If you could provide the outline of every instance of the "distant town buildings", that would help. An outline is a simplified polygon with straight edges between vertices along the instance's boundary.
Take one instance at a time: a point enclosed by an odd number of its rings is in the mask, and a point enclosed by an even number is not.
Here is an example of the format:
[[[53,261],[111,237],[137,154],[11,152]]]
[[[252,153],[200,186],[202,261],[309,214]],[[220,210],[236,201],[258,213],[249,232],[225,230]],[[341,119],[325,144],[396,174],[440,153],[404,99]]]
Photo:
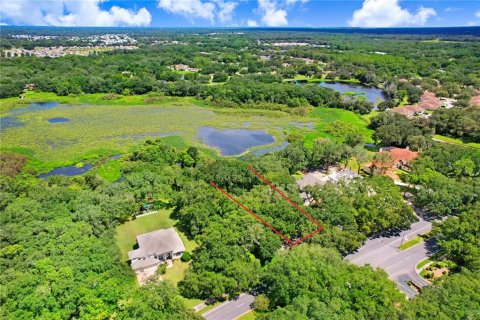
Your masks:
[[[45,57],[56,58],[61,57],[67,55],[79,55],[84,56],[99,52],[105,51],[118,50],[133,50],[138,48],[137,46],[125,45],[119,45],[115,46],[79,46],[65,47],[61,46],[55,47],[36,47],[32,50],[21,48],[14,48],[2,51],[5,58],[11,58],[25,56]]]
[[[178,71],[196,72],[197,72],[201,69],[190,67],[188,65],[182,64],[176,64],[169,67],[172,69]]]
[[[138,41],[125,34],[103,34],[101,35],[94,35],[86,37],[80,37],[76,36],[64,37],[65,40],[74,42],[80,44],[73,46],[54,46],[46,47],[38,46],[33,49],[17,48],[6,49],[2,52],[4,57],[10,58],[17,57],[27,56],[56,58],[68,55],[83,55],[83,56],[102,51],[119,50],[131,50],[139,48],[134,45]],[[44,36],[24,34],[12,35],[11,37],[15,39],[24,39],[32,41],[37,41],[57,39],[62,37],[58,36]]]

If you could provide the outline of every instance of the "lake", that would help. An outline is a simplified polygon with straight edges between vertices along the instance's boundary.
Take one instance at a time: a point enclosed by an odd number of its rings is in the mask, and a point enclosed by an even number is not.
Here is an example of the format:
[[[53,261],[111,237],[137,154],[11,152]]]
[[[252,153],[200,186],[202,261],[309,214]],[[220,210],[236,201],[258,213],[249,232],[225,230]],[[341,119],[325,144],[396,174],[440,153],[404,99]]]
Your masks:
[[[233,129],[222,130],[211,127],[200,127],[198,131],[197,137],[201,139],[203,143],[211,147],[218,148],[222,155],[238,155],[250,148],[255,146],[271,144],[275,142],[275,140],[273,136],[261,130]]]
[[[380,89],[373,87],[349,83],[331,82],[320,82],[319,85],[323,87],[332,89],[342,93],[343,94],[349,92],[355,93],[359,96],[364,96],[368,100],[376,105],[381,102],[386,100],[386,96],[384,92]]]

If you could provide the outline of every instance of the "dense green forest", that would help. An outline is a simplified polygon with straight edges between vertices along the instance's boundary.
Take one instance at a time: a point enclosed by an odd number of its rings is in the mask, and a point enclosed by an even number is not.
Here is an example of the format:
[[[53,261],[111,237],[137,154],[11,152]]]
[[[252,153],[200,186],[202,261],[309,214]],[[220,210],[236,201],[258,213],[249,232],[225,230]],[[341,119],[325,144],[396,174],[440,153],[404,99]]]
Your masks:
[[[0,99],[3,125],[13,113],[29,103],[29,94],[82,103],[85,96],[112,113],[123,107],[131,114],[145,112],[150,107],[166,118],[162,123],[180,121],[166,114],[167,108],[178,107],[177,113],[196,113],[189,125],[222,115],[222,130],[247,113],[255,121],[285,126],[279,130],[284,149],[259,156],[250,153],[225,157],[197,142],[182,140],[178,132],[167,138],[154,138],[162,135],[142,131],[121,155],[103,146],[102,140],[87,145],[82,162],[70,158],[66,163],[81,167],[90,160],[93,169],[75,177],[53,176],[42,179],[33,168],[56,164],[40,162],[34,150],[19,146],[2,150],[0,161],[0,319],[202,319],[185,301],[215,302],[233,299],[243,292],[255,292],[255,317],[261,320],[302,319],[480,319],[480,136],[480,108],[470,102],[480,89],[480,62],[478,38],[471,36],[352,34],[274,31],[224,32],[167,30],[121,31],[133,38],[138,48],[59,57],[3,56],[11,48],[31,49],[37,46],[89,46],[86,36],[100,32],[82,28],[72,40],[71,29],[57,29],[56,37],[35,42],[11,36],[17,32],[46,33],[54,31],[8,29],[0,35],[1,53]],[[429,236],[437,245],[433,260],[450,265],[449,271],[408,301],[383,270],[355,266],[342,258],[360,249],[368,238],[396,234],[407,229],[420,218],[412,208],[420,209],[426,219],[437,219]],[[115,241],[117,227],[136,221],[150,199],[156,199],[180,233],[198,246],[186,253],[186,273],[177,281],[152,281],[140,287]],[[292,207],[247,168],[249,164],[301,207],[304,203],[297,181],[306,171],[353,168],[360,178],[306,187],[310,200],[304,210],[325,228],[299,245],[292,247],[209,184],[213,181],[290,239],[297,240],[319,228],[301,214],[292,214]],[[397,180],[362,170],[367,162],[392,162],[378,148],[394,146],[420,152],[407,171],[396,168]],[[418,103],[425,90],[454,101],[451,107],[408,118],[387,109]],[[386,100],[377,104],[353,92],[342,93],[320,86],[319,82],[354,84],[382,90]],[[19,137],[19,142],[39,133],[27,126],[30,135]],[[38,123],[48,122],[33,115],[26,120]],[[176,70],[179,63],[198,70]],[[53,152],[57,146],[48,140],[45,148]],[[300,46],[282,46],[282,42],[308,44]],[[290,120],[303,120],[299,128]],[[124,124],[132,119],[122,114]]]
[[[308,212],[325,226],[325,230],[295,249],[284,251],[279,237],[253,219],[208,184],[212,179],[244,202],[268,221],[274,218],[276,225],[293,239],[314,227],[292,213],[239,160],[213,160],[194,149],[179,150],[150,139],[128,155],[122,164],[125,181],[113,184],[107,183],[93,173],[74,178],[53,177],[45,181],[21,173],[14,178],[2,177],[2,201],[1,205],[2,317],[15,319],[38,318],[105,318],[113,314],[120,318],[150,317],[161,319],[194,319],[195,315],[185,310],[178,296],[201,298],[221,297],[224,293],[233,295],[258,286],[266,287],[265,298],[269,301],[261,316],[265,319],[343,317],[359,319],[427,318],[438,313],[446,319],[460,319],[478,313],[478,282],[474,274],[479,268],[478,239],[478,177],[480,167],[479,154],[446,145],[436,145],[415,163],[411,179],[432,191],[427,195],[419,188],[414,200],[436,215],[455,214],[459,218],[450,218],[434,230],[443,251],[458,264],[458,271],[410,302],[406,302],[383,273],[364,267],[355,267],[341,260],[341,255],[357,249],[368,235],[395,228],[404,228],[415,220],[410,208],[403,203],[399,188],[385,177],[368,177],[346,185],[315,187],[310,192],[323,205],[307,207]],[[147,194],[156,194],[171,198],[179,228],[200,245],[192,254],[193,263],[177,292],[165,282],[135,289],[133,277],[126,264],[120,261],[115,243],[111,241],[115,226],[125,221],[137,210]],[[327,160],[332,154],[317,146],[310,152],[301,145],[293,144],[283,152],[246,160],[297,202],[301,203],[289,170],[291,158],[303,152],[304,166],[314,166],[342,160]]]

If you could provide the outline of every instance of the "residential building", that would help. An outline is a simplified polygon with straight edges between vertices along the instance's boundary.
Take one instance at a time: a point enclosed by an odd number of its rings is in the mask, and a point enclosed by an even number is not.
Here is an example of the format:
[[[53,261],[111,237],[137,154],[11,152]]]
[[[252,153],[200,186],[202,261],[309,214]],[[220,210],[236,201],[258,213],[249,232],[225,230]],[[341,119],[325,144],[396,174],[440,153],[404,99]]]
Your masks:
[[[154,274],[159,265],[181,257],[185,249],[184,245],[180,237],[174,228],[162,229],[136,236],[138,248],[127,253],[131,264],[131,268],[136,272],[140,283],[142,283],[141,279],[145,279]]]

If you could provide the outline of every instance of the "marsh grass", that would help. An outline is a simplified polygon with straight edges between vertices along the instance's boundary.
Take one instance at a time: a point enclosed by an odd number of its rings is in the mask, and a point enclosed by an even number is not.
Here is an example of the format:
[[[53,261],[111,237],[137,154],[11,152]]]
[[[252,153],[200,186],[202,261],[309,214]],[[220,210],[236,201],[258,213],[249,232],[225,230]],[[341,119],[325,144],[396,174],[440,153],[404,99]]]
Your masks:
[[[245,122],[251,130],[263,130],[275,137],[275,142],[269,145],[257,146],[247,151],[268,147],[279,146],[288,134],[297,132],[305,136],[305,144],[311,147],[316,139],[330,137],[341,140],[343,127],[363,135],[366,142],[370,142],[372,131],[366,128],[369,121],[347,110],[324,108],[316,108],[306,116],[296,115],[280,111],[255,109],[207,107],[192,98],[165,97],[158,94],[151,94],[143,96],[126,96],[103,94],[97,94],[63,97],[59,97],[49,93],[28,93],[22,103],[57,101],[62,104],[53,108],[18,114],[18,118],[25,125],[1,131],[1,150],[23,154],[29,158],[25,169],[37,173],[43,173],[60,166],[74,165],[80,162],[95,164],[111,155],[128,153],[133,145],[150,138],[161,138],[168,144],[179,148],[194,145],[213,158],[220,157],[219,152],[202,144],[197,137],[198,127],[211,126],[222,130],[234,128],[245,128]],[[119,176],[118,165],[113,162],[98,167],[99,174],[110,182]],[[1,109],[25,106],[25,104],[12,104],[12,98],[0,100]],[[71,122],[59,125],[50,124],[47,119],[55,117],[67,117]],[[303,123],[314,123],[314,129],[300,128],[290,125],[292,121]],[[145,104],[146,98],[158,101],[151,104]]]

